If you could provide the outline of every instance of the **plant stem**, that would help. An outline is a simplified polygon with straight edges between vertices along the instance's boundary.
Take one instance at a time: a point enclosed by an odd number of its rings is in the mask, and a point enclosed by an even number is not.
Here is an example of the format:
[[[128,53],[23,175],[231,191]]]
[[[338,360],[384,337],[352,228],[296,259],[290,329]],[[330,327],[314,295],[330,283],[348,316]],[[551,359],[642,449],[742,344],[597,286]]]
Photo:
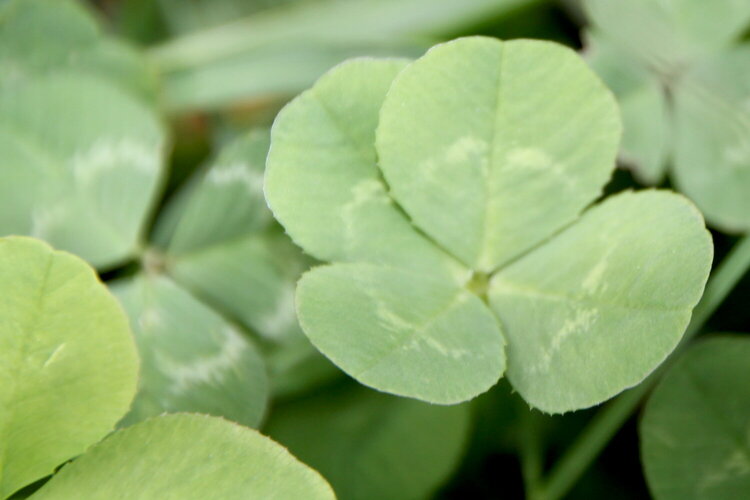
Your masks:
[[[542,447],[540,435],[539,416],[536,411],[527,409],[526,410],[527,414],[523,417],[519,444],[521,467],[526,495],[527,500],[534,500],[538,497],[538,493],[541,482],[543,466],[543,462]]]
[[[542,485],[539,493],[535,498],[542,500],[558,500],[568,492],[606,446],[611,439],[634,412],[642,400],[660,378],[668,363],[666,362],[639,385],[623,393],[597,413],[581,434],[554,467]],[[713,274],[699,303],[695,309],[689,326],[678,349],[682,347],[701,330],[707,321],[750,267],[750,236],[746,236],[738,241]],[[669,361],[676,357],[670,356]]]

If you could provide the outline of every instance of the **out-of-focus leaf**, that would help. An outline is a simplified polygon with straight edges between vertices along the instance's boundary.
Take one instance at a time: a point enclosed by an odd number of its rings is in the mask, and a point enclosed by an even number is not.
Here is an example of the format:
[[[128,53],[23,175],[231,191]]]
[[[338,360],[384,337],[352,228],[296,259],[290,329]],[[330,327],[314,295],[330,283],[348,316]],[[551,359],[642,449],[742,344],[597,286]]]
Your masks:
[[[157,417],[117,432],[65,467],[31,497],[35,500],[123,500],[136,498],[140,500],[277,499],[336,500],[330,486],[318,473],[301,463],[282,447],[257,432],[215,417],[182,414]]]
[[[688,63],[724,48],[741,36],[750,22],[750,2],[743,0],[592,0],[584,0],[586,11],[593,24],[620,47],[628,51],[660,74],[668,76]]]
[[[141,356],[142,364],[139,391],[130,412],[123,422],[125,426],[165,412],[189,411],[221,416],[251,427],[257,426],[264,413],[268,392],[268,384],[264,364],[252,343],[220,316],[165,277],[142,274],[138,277],[115,282],[110,286],[129,314]]]
[[[93,17],[80,3],[72,0],[11,0],[0,5],[0,90],[6,91],[10,88],[23,86],[28,80],[41,75],[63,71],[71,71],[88,74],[107,79],[111,83],[149,101],[154,101],[157,85],[156,73],[143,55],[125,43],[104,35]]]
[[[314,41],[291,43],[279,42],[267,47],[252,48],[241,54],[193,68],[171,72],[166,74],[164,96],[166,109],[177,112],[188,111],[195,109],[219,109],[235,103],[249,102],[255,99],[274,98],[278,99],[293,95],[303,90],[329,69],[351,58],[364,56],[375,57],[415,57],[421,55],[429,45],[425,43],[388,41],[380,44],[355,43],[338,45],[333,43]]]
[[[160,7],[173,35],[195,31],[234,21],[269,9],[281,10],[303,2],[314,2],[320,0],[158,0],[154,3]]]
[[[470,411],[467,405],[442,407],[382,394],[360,387],[344,384],[321,394],[278,407],[268,425],[267,432],[306,463],[317,469],[330,481],[339,498],[349,500],[386,499],[401,500],[426,498],[446,480],[456,466],[464,450],[469,424]]]
[[[695,201],[712,224],[725,231],[745,232],[750,230],[750,45],[744,45],[707,59],[698,64],[678,82],[674,92],[675,112],[675,155],[674,170],[676,185]]]
[[[208,107],[222,107],[238,100],[297,93],[312,84],[318,76],[345,59],[357,56],[416,56],[428,47],[427,40],[457,32],[463,27],[506,14],[537,0],[363,0],[323,0],[297,3],[268,9],[238,21],[178,38],[156,48],[152,54],[157,65],[165,71],[166,103],[170,109],[177,111]]]
[[[209,247],[237,240],[266,228],[271,220],[263,195],[263,175],[270,138],[267,130],[259,129],[249,133],[225,146],[207,168],[184,189],[179,192],[174,202],[170,203],[158,222],[155,238],[157,244],[174,257],[205,250]]]
[[[0,156],[2,160],[0,171],[0,234],[27,234],[44,239],[56,246],[81,256],[97,267],[111,267],[136,254],[142,245],[142,229],[158,188],[165,145],[165,135],[162,125],[149,109],[122,91],[90,76],[59,74],[33,80],[12,92],[0,92]]]
[[[296,318],[294,302],[294,283],[310,263],[289,240],[271,227],[272,218],[263,197],[263,171],[269,143],[268,130],[256,130],[229,143],[209,166],[175,197],[158,221],[155,239],[161,248],[164,270],[178,284],[218,312],[237,321],[260,336],[263,350],[267,356],[274,394],[317,383],[335,373],[330,364],[319,355],[302,334]]]
[[[42,242],[22,237],[0,238],[0,398],[0,498],[5,498],[23,486],[52,473],[57,466],[82,452],[109,432],[126,411],[135,393],[138,371],[137,354],[125,315],[89,266],[77,257],[54,250]]]
[[[747,497],[750,487],[750,383],[750,339],[745,336],[726,336],[703,341],[686,352],[667,373],[655,390],[647,403],[640,427],[643,464],[650,488],[656,500],[734,500]]]
[[[587,49],[586,54],[588,62],[616,95],[621,109],[624,131],[621,145],[620,160],[633,170],[635,175],[646,184],[658,184],[662,182],[666,173],[668,156],[670,149],[670,132],[671,124],[668,119],[667,104],[665,97],[666,91],[656,75],[625,51],[620,49],[599,33],[589,32],[586,37],[587,41]]]

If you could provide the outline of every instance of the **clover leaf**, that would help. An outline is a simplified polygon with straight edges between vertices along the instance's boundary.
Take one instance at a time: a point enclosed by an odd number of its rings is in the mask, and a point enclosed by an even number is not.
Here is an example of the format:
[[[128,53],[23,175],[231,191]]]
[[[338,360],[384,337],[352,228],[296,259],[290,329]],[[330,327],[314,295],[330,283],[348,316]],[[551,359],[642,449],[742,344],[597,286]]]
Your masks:
[[[296,319],[293,302],[294,283],[307,264],[289,242],[271,226],[272,218],[262,195],[262,174],[269,143],[269,131],[256,130],[229,141],[186,186],[177,192],[157,219],[153,246],[145,251],[141,270],[134,276],[113,281],[110,286],[129,314],[142,359],[142,374],[137,398],[123,424],[131,424],[165,412],[198,412],[225,417],[251,427],[258,426],[264,414],[270,393],[294,392],[329,377],[333,371],[302,334]]]
[[[590,19],[617,45],[626,49],[662,74],[667,74],[701,57],[721,50],[742,36],[750,20],[750,6],[748,2],[733,0],[717,0],[710,2],[695,0],[634,0],[628,3],[617,0],[584,0],[583,4]]]
[[[144,223],[157,190],[162,168],[162,157],[165,146],[165,135],[162,125],[150,109],[114,86],[92,76],[70,73],[58,73],[33,79],[15,91],[0,91],[0,150],[4,162],[0,174],[0,234],[25,234],[43,239],[55,246],[75,253],[97,267],[108,268],[134,256],[140,248]]]
[[[117,432],[95,446],[84,455],[66,466],[30,498],[36,500],[85,498],[91,500],[111,500],[137,498],[141,500],[181,499],[186,500],[213,498],[228,500],[249,498],[331,500],[336,499],[330,487],[319,474],[298,461],[285,449],[257,432],[218,418],[201,415],[179,414],[156,417]]]
[[[123,424],[127,425],[166,412],[193,411],[225,417],[247,426],[257,426],[263,416],[268,395],[268,382],[264,363],[252,342],[211,308],[205,305],[166,277],[142,274],[136,277],[115,282],[110,286],[132,319],[132,325],[142,359],[142,370],[138,394]]]
[[[306,273],[299,282],[297,294],[299,321],[314,345],[356,380],[380,390],[445,405],[467,400],[490,388],[505,371],[505,343],[509,379],[526,401],[547,412],[562,412],[597,404],[640,381],[670,353],[681,337],[705,283],[712,258],[712,243],[698,211],[684,198],[667,192],[624,193],[585,210],[598,196],[612,171],[620,134],[619,116],[612,95],[574,52],[552,43],[521,40],[506,42],[477,37],[440,44],[412,64],[397,60],[356,60],[337,67],[281,111],[273,127],[265,184],[269,206],[295,242],[314,257],[335,262]]]
[[[90,267],[80,259],[64,252],[56,251],[43,242],[23,237],[0,238],[0,281],[3,291],[0,295],[0,498],[6,498],[20,488],[52,473],[57,466],[81,453],[112,430],[127,409],[135,393],[138,371],[136,349],[129,331],[126,316]]]
[[[669,108],[663,85],[658,76],[626,50],[622,49],[596,30],[586,32],[587,62],[605,82],[615,94],[619,103],[624,127],[620,155],[620,160],[631,169],[636,177],[645,184],[660,184],[666,175],[668,158],[671,147],[671,123],[668,112]]]
[[[743,498],[750,489],[750,389],[746,382],[750,377],[750,340],[744,336],[720,336],[700,342],[689,350],[670,368],[649,399],[640,424],[642,460],[650,489],[657,500],[678,500],[704,499],[725,500]]]
[[[614,0],[587,0],[584,4],[592,25],[587,32],[589,60],[592,66],[614,90],[622,107],[625,130],[621,158],[642,182],[649,184],[661,183],[671,162],[673,180],[680,190],[696,202],[710,223],[724,231],[743,232],[750,230],[750,198],[745,195],[750,189],[750,178],[745,174],[750,158],[746,137],[750,134],[750,115],[747,110],[747,45],[737,45],[743,32],[750,24],[750,3],[725,0],[702,2],[687,0],[636,0],[625,3]]]
[[[156,72],[139,51],[118,39],[104,35],[93,15],[78,2],[71,0],[7,0],[0,7],[0,88],[4,92],[20,87],[37,77],[62,72],[74,72],[104,79],[144,101],[155,102],[158,84]]]
[[[674,121],[675,133],[674,180],[679,189],[694,200],[702,209],[707,219],[730,232],[750,232],[750,130],[750,114],[746,105],[750,91],[750,44],[744,44],[698,62],[682,78],[680,84],[674,91]]]
[[[55,246],[79,255],[98,268],[111,268],[135,256],[141,250],[143,226],[159,186],[165,142],[164,128],[149,106],[155,102],[156,78],[142,54],[123,43],[102,33],[94,17],[78,3],[70,0],[11,0],[0,4],[0,151],[4,160],[0,175],[0,234],[26,234],[46,240]]]

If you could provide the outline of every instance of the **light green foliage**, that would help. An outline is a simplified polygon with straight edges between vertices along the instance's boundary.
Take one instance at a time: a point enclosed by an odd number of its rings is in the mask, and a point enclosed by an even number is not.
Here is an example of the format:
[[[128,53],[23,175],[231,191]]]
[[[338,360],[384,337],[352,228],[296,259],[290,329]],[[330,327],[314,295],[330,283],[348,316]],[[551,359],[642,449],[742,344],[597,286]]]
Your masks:
[[[498,381],[505,368],[504,341],[496,321],[480,298],[463,288],[423,273],[413,272],[408,269],[361,263],[319,267],[304,275],[298,286],[299,320],[313,344],[345,371],[362,383],[387,392],[444,404],[450,404],[466,400],[488,389]]]
[[[140,389],[129,414],[123,421],[124,425],[166,412],[192,411],[221,416],[251,427],[258,425],[265,409],[267,396],[267,378],[264,364],[252,343],[219,315],[176,285],[168,277],[143,275],[137,278],[118,281],[111,285],[113,291],[121,301],[130,317],[142,359]]]
[[[675,183],[697,203],[711,223],[725,231],[742,232],[750,230],[750,177],[747,173],[750,157],[747,138],[750,134],[750,112],[747,107],[748,91],[747,47],[733,47],[750,23],[750,2],[743,0],[720,0],[708,2],[700,0],[636,0],[629,2],[614,0],[587,0],[585,4],[593,27],[588,34],[590,62],[614,90],[622,107],[625,126],[621,160],[634,168],[637,177],[647,183],[658,184],[664,179],[670,157],[673,161]]]
[[[576,224],[495,275],[490,283],[490,302],[505,327],[510,355],[508,376],[514,388],[533,406],[559,411],[590,406],[640,382],[675,348],[688,324],[692,308],[700,298],[708,273],[707,265],[711,260],[712,246],[698,210],[681,196],[658,191],[645,191],[640,193],[627,192],[607,199],[584,213]]]
[[[129,332],[125,315],[89,266],[70,254],[53,250],[44,243],[29,238],[10,237],[0,239],[0,357],[0,498],[6,498],[16,490],[53,472],[56,466],[81,453],[111,430],[127,409],[135,393],[138,365],[135,346]]]
[[[115,433],[71,464],[67,465],[31,498],[35,500],[71,500],[85,498],[89,500],[123,500],[127,499],[152,500],[256,499],[283,500],[292,499],[331,500],[335,498],[330,487],[321,476],[298,461],[283,448],[257,432],[218,418],[198,415],[179,414],[154,418]]]
[[[171,255],[178,256],[207,250],[210,246],[230,243],[267,226],[271,218],[265,205],[263,194],[263,171],[270,140],[267,130],[255,130],[241,138],[225,145],[206,170],[187,187],[177,194],[177,199],[169,206],[158,222],[156,240],[160,246],[166,247]]]
[[[648,401],[640,426],[643,464],[650,488],[657,500],[732,500],[745,498],[750,490],[750,386],[747,382],[750,378],[750,339],[743,336],[725,336],[702,341],[683,355],[664,377]]]
[[[398,76],[381,110],[377,141],[380,165],[393,197],[421,230],[471,268],[488,274],[529,249],[572,221],[600,192],[612,173],[612,158],[620,139],[620,120],[611,96],[574,52],[552,43],[525,41],[503,43],[480,37],[437,46]]]
[[[0,6],[0,87],[4,93],[41,75],[65,71],[83,73],[102,78],[140,97],[150,101],[154,100],[157,85],[155,72],[140,53],[121,41],[104,35],[92,15],[78,2],[70,0],[8,0]]]
[[[626,194],[578,215],[597,197],[612,171],[620,130],[616,106],[609,92],[573,52],[551,43],[470,38],[439,45],[411,65],[389,60],[354,60],[333,70],[281,111],[273,127],[265,194],[276,216],[296,242],[316,257],[336,263],[312,270],[301,279],[297,293],[299,317],[306,334],[321,351],[357,380],[376,389],[444,404],[467,400],[488,389],[505,370],[503,331],[509,342],[508,361],[512,382],[530,404],[548,412],[561,412],[593,405],[640,381],[662,361],[680,338],[706,281],[713,249],[699,213],[681,197],[663,192]]]
[[[721,49],[740,37],[750,21],[750,3],[743,0],[633,0],[626,2],[619,0],[583,0],[590,19],[616,43],[662,74],[667,74],[696,59]]]
[[[743,45],[707,59],[696,65],[682,78],[680,86],[674,91],[676,139],[674,172],[676,183],[681,190],[696,201],[702,208],[707,218],[726,230],[741,232],[750,231],[750,45]]]
[[[77,254],[99,268],[110,268],[136,255],[140,248],[144,222],[157,192],[166,140],[162,124],[145,104],[155,100],[155,76],[139,53],[118,41],[102,34],[93,16],[80,3],[67,0],[10,0],[0,4],[0,155],[3,159],[0,171],[0,234],[25,234],[41,238],[60,248]]]
[[[266,364],[242,326],[259,335],[275,392],[293,391],[329,376],[332,371],[303,335],[296,320],[293,301],[294,283],[302,272],[304,261],[288,241],[269,228],[272,220],[262,195],[262,173],[269,142],[268,130],[257,130],[229,142],[201,173],[176,194],[158,220],[154,240],[159,247],[147,250],[143,258],[143,268],[137,276],[113,282],[112,286],[129,314],[142,357],[143,373],[138,395],[125,423],[133,423],[164,412],[198,412],[225,417],[249,426],[257,426],[262,418],[270,390]]]
[[[393,202],[376,164],[375,135],[380,107],[393,79],[406,65],[406,60],[390,60],[359,59],[346,63],[322,77],[315,87],[299,96],[280,112],[273,128],[273,146],[269,153],[266,180],[266,194],[276,217],[285,227],[294,241],[319,260],[366,261],[420,269],[430,273],[440,269],[455,276],[457,282],[467,275],[448,255],[436,248],[410,224],[408,218]]]
[[[0,234],[26,234],[41,238],[60,248],[73,252],[98,267],[110,267],[134,255],[138,250],[145,217],[156,193],[165,143],[163,128],[150,110],[118,89],[90,76],[67,74],[57,74],[36,79],[11,92],[0,91],[0,151],[2,158],[0,173]]]
[[[154,59],[165,73],[166,106],[176,111],[223,107],[239,101],[293,94],[305,89],[323,73],[338,63],[355,56],[418,56],[439,37],[455,33],[460,29],[500,17],[532,3],[537,0],[360,0],[304,0],[296,2],[276,2],[274,6],[239,20],[231,11],[249,11],[252,7],[250,2],[239,2],[239,6],[226,6],[223,18],[235,21],[212,29],[189,33],[153,50]],[[180,31],[186,25],[211,22],[211,16],[200,14],[201,6],[194,2],[170,1],[169,13],[185,12],[169,18],[178,20]],[[221,5],[235,2],[211,0],[210,5],[214,15],[221,9]]]
[[[616,95],[621,109],[624,131],[619,158],[628,166],[633,168],[633,173],[643,182],[649,184],[660,184],[666,174],[667,164],[667,156],[670,150],[670,125],[665,91],[658,77],[626,50],[619,49],[616,45],[595,31],[589,31],[587,35],[587,58],[589,63]]]
[[[399,500],[428,498],[453,470],[462,455],[469,427],[469,407],[465,405],[446,407],[434,406],[412,400],[385,395],[360,387],[345,385],[330,390],[323,395],[314,396],[276,408],[267,428],[268,434],[290,449],[295,455],[321,472],[330,481],[339,498],[350,500],[384,499]],[[315,422],[315,432],[310,432],[310,422]]]

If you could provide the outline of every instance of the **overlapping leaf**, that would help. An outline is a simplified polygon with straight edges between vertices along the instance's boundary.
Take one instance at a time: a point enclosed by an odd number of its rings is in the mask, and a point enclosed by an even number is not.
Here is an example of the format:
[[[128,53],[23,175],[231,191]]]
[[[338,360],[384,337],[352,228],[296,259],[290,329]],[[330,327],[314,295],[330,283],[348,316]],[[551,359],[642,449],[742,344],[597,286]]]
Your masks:
[[[596,404],[644,378],[677,343],[707,278],[712,252],[710,239],[696,210],[681,197],[662,192],[626,194],[578,215],[598,196],[613,168],[620,130],[616,106],[610,94],[573,52],[551,43],[474,38],[445,43],[405,68],[403,61],[357,60],[336,68],[284,109],[274,125],[266,179],[266,196],[274,213],[297,243],[316,257],[337,262],[305,274],[298,287],[298,308],[302,327],[318,349],[361,382],[381,390],[440,403],[456,403],[485,391],[504,372],[503,332],[509,343],[508,363],[512,384],[530,403],[546,411],[561,412]],[[645,283],[654,284],[667,295],[657,296]],[[628,227],[627,237],[609,228]]]
[[[632,167],[634,174],[646,184],[660,184],[667,171],[667,156],[670,151],[670,141],[671,125],[669,121],[666,95],[662,83],[656,75],[625,50],[620,49],[596,31],[589,31],[587,35],[587,58],[590,65],[602,78],[616,96],[621,110],[624,130],[621,147],[620,158],[627,166]]]
[[[135,346],[129,331],[125,315],[89,266],[73,255],[53,250],[44,243],[28,238],[11,237],[0,239],[0,410],[0,498],[6,498],[19,488],[52,473],[59,464],[81,453],[108,433],[127,410],[136,389],[138,366]]]
[[[672,159],[676,184],[697,203],[711,223],[725,231],[744,232],[750,228],[750,207],[746,193],[750,191],[750,178],[745,174],[750,160],[745,148],[750,113],[747,109],[747,48],[733,47],[750,23],[750,2],[729,0],[705,2],[697,0],[639,0],[628,2],[613,0],[587,0],[584,5],[594,26],[588,36],[591,65],[602,75],[615,92],[623,110],[625,134],[622,150],[622,160],[633,167],[637,176],[646,183],[659,184],[663,179],[668,159]]]
[[[210,166],[194,183],[183,190],[169,206],[157,226],[157,242],[163,250],[166,270],[178,283],[225,315],[234,319],[260,336],[275,394],[315,383],[334,374],[329,364],[314,350],[300,330],[294,307],[294,283],[311,262],[274,225],[263,195],[263,175],[270,138],[268,130],[258,129],[229,143]]]
[[[155,98],[157,83],[155,71],[148,64],[144,56],[134,49],[121,41],[104,35],[93,16],[78,2],[71,0],[8,0],[0,6],[0,87],[2,93],[20,87],[33,78],[52,73],[67,72],[81,73],[102,78],[142,99],[152,102]]]
[[[682,66],[725,47],[741,36],[750,21],[750,3],[740,0],[713,0],[709,2],[701,0],[636,0],[625,2],[618,0],[583,0],[590,19],[614,42],[625,49],[662,74],[668,74]]]
[[[251,2],[169,2],[169,19],[174,21],[174,31],[193,31],[153,49],[154,59],[165,73],[165,106],[178,111],[225,107],[233,102],[295,94],[311,85],[319,76],[338,63],[356,56],[389,56],[416,57],[429,47],[430,41],[484,21],[502,17],[532,3],[536,0],[358,0],[331,0],[268,2],[268,8],[244,18],[237,18],[255,7]],[[232,21],[208,30],[194,30],[195,26],[215,23],[218,17]],[[204,6],[210,3],[209,13]]]
[[[656,500],[697,500],[701,499],[724,500],[744,498],[750,490],[750,385],[744,382],[750,379],[750,339],[743,336],[726,336],[705,340],[689,350],[667,373],[655,390],[647,403],[640,427],[643,464],[650,488]]]
[[[142,359],[142,368],[139,392],[123,425],[167,412],[192,411],[225,417],[251,427],[258,425],[265,409],[267,396],[267,377],[264,364],[252,343],[219,315],[164,276],[142,276],[115,282],[110,286],[129,314]]]
[[[259,425],[273,383],[273,393],[292,392],[316,383],[336,372],[312,347],[300,330],[294,311],[293,288],[306,263],[289,241],[269,226],[272,220],[262,195],[263,168],[269,141],[268,131],[257,130],[231,141],[204,170],[174,197],[158,220],[154,238],[155,248],[148,249],[143,260],[144,268],[136,277],[115,282],[113,286],[130,316],[143,360],[143,375],[138,396],[125,423],[132,423],[163,412],[193,411],[226,417],[249,426]],[[258,335],[265,360],[261,359],[254,344],[241,326]]]
[[[257,432],[215,417],[179,414],[154,418],[115,433],[64,468],[31,497],[35,500],[54,499],[122,500],[136,498],[143,500],[161,500],[165,499],[198,500],[213,498],[228,500],[249,498],[331,500],[336,499],[331,488],[319,474],[298,461],[282,447]]]
[[[746,44],[707,59],[696,65],[682,79],[674,93],[675,139],[674,176],[677,186],[701,207],[709,220],[727,231],[750,232],[750,106],[750,45]]]
[[[11,0],[0,5],[0,154],[0,234],[25,234],[41,238],[60,248],[77,254],[99,268],[110,268],[136,256],[141,250],[143,225],[157,193],[166,141],[162,125],[147,104],[154,102],[155,80],[142,55],[118,41],[103,35],[94,19],[79,3],[68,0]]]
[[[118,89],[92,77],[72,74],[58,74],[35,79],[14,92],[0,92],[0,234],[26,234],[41,238],[60,248],[73,252],[98,267],[110,267],[136,254],[139,250],[144,221],[158,187],[165,144],[163,127],[150,110]]]
[[[438,407],[415,401],[376,393],[361,387],[345,385],[326,392],[325,396],[314,396],[276,408],[267,428],[268,434],[290,449],[298,457],[321,472],[331,483],[338,496],[343,499],[405,499],[428,498],[439,485],[444,482],[455,467],[462,454],[469,428],[469,407],[465,405],[448,407]],[[315,422],[315,432],[310,433],[310,422]]]

